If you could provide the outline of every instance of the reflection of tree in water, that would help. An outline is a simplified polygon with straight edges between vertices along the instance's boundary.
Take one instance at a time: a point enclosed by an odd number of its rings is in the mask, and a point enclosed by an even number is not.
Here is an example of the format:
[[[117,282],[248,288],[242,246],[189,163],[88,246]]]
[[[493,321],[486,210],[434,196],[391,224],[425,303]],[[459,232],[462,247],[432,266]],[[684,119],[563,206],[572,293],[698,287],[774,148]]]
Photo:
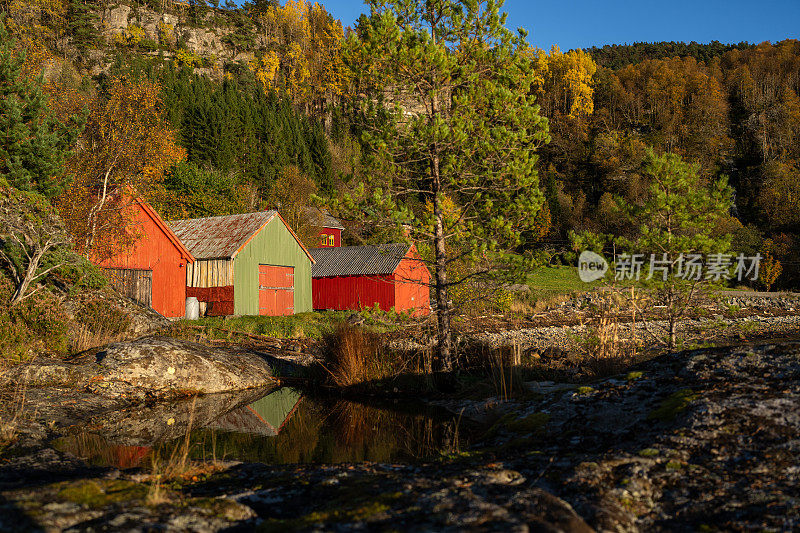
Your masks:
[[[250,433],[222,432],[207,429],[196,431],[193,435],[196,445],[193,451],[194,458],[207,460],[211,458],[283,464],[290,463],[335,463],[368,461],[385,462],[415,460],[458,451],[458,430],[455,420],[438,420],[425,414],[408,414],[351,402],[304,398],[283,426],[277,436],[271,437]]]
[[[223,411],[222,415],[203,416],[198,420],[190,412],[188,424],[196,427],[197,422],[206,425],[191,432],[187,446],[186,428],[177,430],[169,440],[163,441],[163,432],[153,431],[128,434],[124,429],[149,429],[164,418],[164,414],[145,414],[146,424],[134,417],[133,422],[116,424],[121,428],[115,432],[82,432],[57,439],[53,446],[87,459],[94,464],[121,468],[144,467],[153,459],[179,457],[188,449],[191,459],[207,462],[224,459],[278,464],[303,463],[389,462],[418,460],[458,451],[459,441],[458,425],[455,420],[418,410],[401,411],[328,398],[302,397],[300,391],[284,387],[248,404]]]
[[[420,459],[457,451],[458,441],[456,423],[452,420],[438,420],[424,414],[411,414],[373,407],[358,403],[341,401],[329,408],[327,416],[334,444],[329,448],[332,455],[324,458],[325,462],[387,461],[409,459]]]

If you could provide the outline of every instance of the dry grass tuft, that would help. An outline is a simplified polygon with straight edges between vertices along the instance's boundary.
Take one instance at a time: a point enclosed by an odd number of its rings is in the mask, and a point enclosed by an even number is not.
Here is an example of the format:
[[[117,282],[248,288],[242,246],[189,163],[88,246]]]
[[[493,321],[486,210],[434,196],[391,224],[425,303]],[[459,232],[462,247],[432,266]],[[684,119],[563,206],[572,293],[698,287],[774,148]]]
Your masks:
[[[511,315],[524,316],[532,315],[535,311],[535,307],[526,301],[515,299],[509,304],[508,311]]]
[[[174,479],[185,477],[191,470],[191,463],[189,459],[189,455],[192,447],[191,442],[191,435],[196,407],[196,396],[189,407],[189,420],[184,437],[179,446],[173,447],[167,459],[162,459],[160,450],[152,454],[152,468],[151,483],[146,500],[149,505],[159,505],[170,501],[169,491],[165,489],[164,484]]]
[[[333,331],[323,337],[324,366],[334,384],[341,387],[345,387],[379,380],[395,376],[405,369],[402,359],[386,347],[388,340],[379,334],[357,326],[341,323]]]
[[[506,345],[496,346],[481,342],[472,344],[462,352],[459,363],[462,369],[468,372],[475,372],[487,376],[492,385],[496,397],[501,401],[507,401],[525,391],[524,380],[524,373],[526,369],[524,365],[522,347],[516,344],[510,346]]]
[[[17,381],[10,380],[4,370],[10,365],[7,361],[0,359],[0,363],[6,368],[0,368],[0,452],[17,440],[17,429],[24,410],[25,400],[28,387],[28,381],[24,379]]]
[[[97,299],[83,302],[75,313],[75,319],[70,329],[69,342],[70,353],[77,353],[114,342],[124,340],[128,337],[127,333],[131,323],[131,317],[124,311],[106,301]]]
[[[546,295],[537,297],[533,306],[533,313],[543,313],[564,303],[572,299],[573,295],[571,294],[555,294],[553,295]]]
[[[127,339],[128,335],[111,333],[103,331],[99,332],[94,332],[80,324],[75,324],[71,329],[69,343],[71,353],[79,353],[84,351]]]
[[[631,292],[631,299],[621,292],[612,291],[604,294],[594,306],[588,323],[589,333],[582,346],[583,350],[582,367],[591,377],[605,377],[621,373],[633,363],[636,357],[636,318],[634,302],[635,294]],[[624,314],[629,314],[633,319],[629,326],[621,326],[620,317]],[[631,327],[631,335],[627,338],[623,338],[621,327]]]

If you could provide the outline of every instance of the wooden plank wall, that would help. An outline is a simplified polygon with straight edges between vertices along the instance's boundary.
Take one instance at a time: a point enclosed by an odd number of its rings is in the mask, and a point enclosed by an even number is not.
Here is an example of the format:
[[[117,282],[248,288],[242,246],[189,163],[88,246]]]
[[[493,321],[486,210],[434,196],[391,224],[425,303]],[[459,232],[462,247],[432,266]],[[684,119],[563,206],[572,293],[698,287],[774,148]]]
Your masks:
[[[234,286],[228,286],[226,287],[214,287],[206,288],[188,287],[186,291],[187,297],[196,297],[200,303],[201,315],[210,316],[226,316],[234,314]]]
[[[230,260],[226,259],[214,259],[210,260],[197,260],[193,263],[187,265],[187,274],[186,287],[206,288],[211,287],[225,287],[234,285],[233,269]]]
[[[259,265],[285,266],[294,268],[294,313],[312,311],[311,261],[281,220],[276,216],[268,225],[255,235],[236,257],[234,262],[235,276],[235,315],[259,315]]]
[[[347,276],[316,278],[312,278],[313,296],[313,308],[321,310],[360,310],[366,308],[372,308],[377,302],[382,310],[388,311],[395,306],[395,283],[392,275],[378,275],[374,276]]]
[[[152,290],[150,306],[156,311],[167,317],[184,317],[185,311],[186,267],[187,258],[167,233],[155,213],[151,214],[139,204],[135,204],[131,222],[136,225],[141,233],[141,238],[115,256],[98,262],[98,266],[111,269],[127,269],[151,271]]]
[[[112,286],[120,293],[143,305],[150,307],[152,306],[152,270],[108,268],[105,271]]]

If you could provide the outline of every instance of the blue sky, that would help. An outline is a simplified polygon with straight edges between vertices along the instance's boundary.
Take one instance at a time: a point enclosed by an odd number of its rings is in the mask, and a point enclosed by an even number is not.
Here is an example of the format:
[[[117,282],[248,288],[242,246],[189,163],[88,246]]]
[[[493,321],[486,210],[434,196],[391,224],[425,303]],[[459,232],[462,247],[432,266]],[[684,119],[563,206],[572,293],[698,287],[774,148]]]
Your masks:
[[[716,40],[726,43],[776,41],[788,38],[800,39],[800,0],[638,0],[507,0],[503,9],[509,14],[508,24],[510,28],[524,27],[530,32],[527,40],[536,46],[548,49],[555,43],[564,50],[595,45],[632,43],[638,41],[695,41],[703,43]],[[353,24],[359,14],[366,11],[366,6],[357,0],[317,0],[346,26]]]

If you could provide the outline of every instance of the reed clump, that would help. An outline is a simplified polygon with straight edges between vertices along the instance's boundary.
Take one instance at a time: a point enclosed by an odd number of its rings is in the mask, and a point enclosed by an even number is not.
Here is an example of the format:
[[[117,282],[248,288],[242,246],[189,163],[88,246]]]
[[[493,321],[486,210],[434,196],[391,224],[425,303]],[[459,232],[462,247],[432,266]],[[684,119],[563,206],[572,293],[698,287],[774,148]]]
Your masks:
[[[638,343],[636,325],[636,294],[632,288],[629,296],[626,291],[611,291],[601,295],[592,308],[590,317],[587,324],[589,333],[582,344],[582,366],[585,372],[592,377],[605,377],[622,373],[635,361]],[[631,317],[629,323],[625,324],[621,322],[622,317]]]
[[[355,326],[345,323],[341,323],[335,327],[333,331],[324,335],[322,341],[322,352],[324,356],[324,366],[332,382],[339,387],[345,387],[383,379],[396,375],[397,360],[393,360],[397,357],[386,347],[386,339],[380,334],[361,327]]]

